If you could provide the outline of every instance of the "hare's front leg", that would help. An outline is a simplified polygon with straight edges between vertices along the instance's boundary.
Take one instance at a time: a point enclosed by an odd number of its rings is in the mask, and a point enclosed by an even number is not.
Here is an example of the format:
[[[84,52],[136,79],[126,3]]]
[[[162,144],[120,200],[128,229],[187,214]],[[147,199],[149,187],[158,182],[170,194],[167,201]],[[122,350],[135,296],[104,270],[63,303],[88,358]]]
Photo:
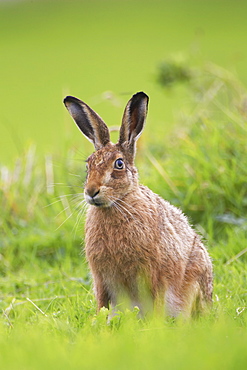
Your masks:
[[[104,307],[108,309],[109,309],[110,295],[107,288],[104,283],[102,279],[99,277],[94,276],[94,288],[97,304],[97,309],[99,312],[101,308]]]

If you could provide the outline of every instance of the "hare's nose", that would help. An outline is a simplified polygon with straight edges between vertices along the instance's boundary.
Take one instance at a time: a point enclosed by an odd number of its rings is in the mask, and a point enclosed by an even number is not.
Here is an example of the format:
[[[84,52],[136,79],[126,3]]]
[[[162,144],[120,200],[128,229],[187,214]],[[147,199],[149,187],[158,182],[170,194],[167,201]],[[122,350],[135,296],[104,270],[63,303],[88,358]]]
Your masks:
[[[93,198],[97,195],[98,195],[100,191],[98,187],[94,186],[90,186],[92,187],[89,187],[85,189],[85,193],[92,198]]]

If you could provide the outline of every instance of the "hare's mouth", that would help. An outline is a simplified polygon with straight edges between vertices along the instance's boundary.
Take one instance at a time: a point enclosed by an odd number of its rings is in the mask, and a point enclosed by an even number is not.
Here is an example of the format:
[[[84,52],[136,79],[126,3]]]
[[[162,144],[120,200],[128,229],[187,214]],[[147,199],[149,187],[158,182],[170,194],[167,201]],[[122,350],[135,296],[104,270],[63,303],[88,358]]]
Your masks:
[[[91,203],[90,204],[95,206],[98,207],[106,208],[111,207],[111,204],[105,202],[101,202],[96,200]]]
[[[98,207],[109,207],[112,205],[110,202],[103,200],[105,199],[100,199],[97,197],[93,197],[86,195],[85,194],[85,199],[88,204]]]
[[[95,200],[94,200],[92,204],[93,205],[95,205],[97,207],[102,207],[106,206],[105,203]]]

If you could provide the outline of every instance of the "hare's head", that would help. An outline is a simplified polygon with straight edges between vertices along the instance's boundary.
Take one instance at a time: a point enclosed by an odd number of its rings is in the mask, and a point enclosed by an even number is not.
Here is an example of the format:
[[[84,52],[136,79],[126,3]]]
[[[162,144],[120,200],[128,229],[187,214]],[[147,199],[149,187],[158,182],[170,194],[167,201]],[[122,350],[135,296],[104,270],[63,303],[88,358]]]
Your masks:
[[[134,161],[136,142],[143,129],[147,112],[148,102],[148,96],[142,92],[139,92],[130,99],[125,109],[120,130],[119,139],[117,144],[111,143],[109,131],[103,120],[86,104],[75,97],[69,96],[64,99],[64,103],[77,125],[84,135],[93,143],[96,150],[87,160],[87,167],[88,171],[84,193],[86,201],[90,204],[100,207],[110,207],[118,200],[123,198],[138,186],[137,171],[134,165]]]

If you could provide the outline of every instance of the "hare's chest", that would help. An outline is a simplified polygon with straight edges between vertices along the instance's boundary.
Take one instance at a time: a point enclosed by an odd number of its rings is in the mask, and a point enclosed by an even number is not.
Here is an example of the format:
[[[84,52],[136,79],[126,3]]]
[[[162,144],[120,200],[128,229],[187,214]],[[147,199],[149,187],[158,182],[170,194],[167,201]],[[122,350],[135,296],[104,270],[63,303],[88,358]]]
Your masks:
[[[125,267],[128,265],[135,263],[142,263],[143,257],[143,249],[142,245],[137,242],[135,238],[125,234],[117,235],[105,232],[100,232],[99,230],[93,234],[86,234],[86,241],[85,245],[86,255],[89,261],[96,263],[100,266],[106,265],[109,266]]]
[[[87,232],[86,235],[85,246],[86,256],[90,265],[99,271],[114,271],[120,273],[129,269],[139,269],[145,262],[144,244],[136,236],[129,232],[128,233],[123,230],[116,228],[105,230],[101,227],[93,232]]]
[[[143,228],[147,229],[149,225],[142,225],[133,218],[128,219],[124,218],[114,217],[106,212],[99,211],[92,209],[88,216],[86,224],[85,245],[86,255],[89,263],[99,270],[106,269],[118,269],[119,271],[133,267],[136,269],[149,264],[151,260],[155,259],[155,246],[154,235],[151,228],[149,233],[144,233]]]

